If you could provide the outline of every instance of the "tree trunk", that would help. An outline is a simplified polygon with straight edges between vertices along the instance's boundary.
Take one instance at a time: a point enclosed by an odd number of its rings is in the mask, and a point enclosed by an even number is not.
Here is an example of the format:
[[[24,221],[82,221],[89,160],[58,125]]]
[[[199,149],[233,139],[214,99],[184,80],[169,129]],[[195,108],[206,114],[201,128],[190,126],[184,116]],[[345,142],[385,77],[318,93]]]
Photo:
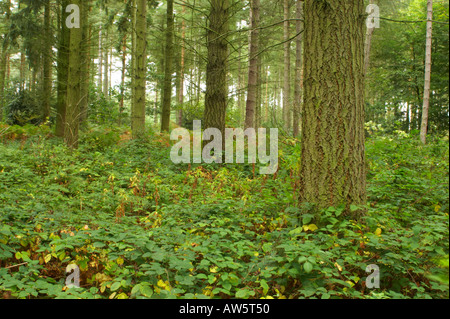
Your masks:
[[[350,205],[364,205],[366,200],[365,140],[364,131],[364,48],[365,22],[363,18],[365,11],[364,0],[351,1],[331,0],[326,1],[306,0],[304,4],[305,25],[304,46],[304,109],[302,117],[302,148],[300,178],[300,202],[313,204],[317,208],[346,205],[346,214],[350,215]],[[355,210],[352,217],[359,217],[360,210]]]
[[[228,45],[227,40],[225,35],[228,31],[229,7],[229,0],[210,0],[211,5],[209,17],[209,27],[207,33],[207,45],[208,57],[206,79],[205,109],[204,116],[204,128],[215,128],[220,130],[223,137],[225,132],[225,119],[227,104],[227,87],[226,78]]]
[[[134,104],[133,102],[134,110],[132,113],[132,131],[133,139],[142,138],[145,136],[145,108],[146,96],[145,92],[146,84],[146,66],[147,50],[146,33],[147,25],[146,20],[147,4],[147,0],[137,0],[136,23],[136,52],[134,52],[136,58],[135,61],[135,81]]]
[[[0,57],[0,123],[3,119],[4,105],[5,103],[4,98],[5,82],[7,71],[7,63],[9,59],[8,46],[10,45],[6,39],[1,44],[0,50],[1,48]],[[11,1],[9,0],[7,2],[5,23],[9,29],[9,23],[11,11]]]
[[[295,138],[299,135],[300,121],[301,112],[302,96],[302,91],[303,87],[302,78],[303,63],[302,58],[302,44],[303,38],[302,34],[297,36],[296,43],[296,55],[295,78],[295,91],[294,93],[295,97],[294,104],[293,127],[293,134]],[[296,0],[296,31],[298,35],[303,29],[303,24],[300,20],[303,16],[303,0]]]
[[[177,117],[177,124],[182,127],[183,121],[183,114],[184,94],[185,72],[185,57],[186,53],[185,46],[185,31],[186,29],[185,22],[183,19],[181,29],[182,29],[181,34],[182,39],[181,52],[180,70],[179,87],[179,100],[177,101],[179,105],[180,109],[178,110]],[[183,4],[182,11],[182,12],[184,16],[186,10],[184,5]]]
[[[254,128],[255,124],[255,115],[257,100],[258,72],[258,65],[259,59],[258,55],[259,45],[259,35],[260,5],[260,0],[252,0],[251,3],[250,17],[251,23],[250,48],[249,56],[250,60],[249,62],[248,77],[248,89],[246,107],[245,129],[250,128]]]
[[[367,72],[369,67],[370,57],[371,48],[373,32],[374,32],[375,28],[367,28],[366,32],[365,45],[365,62],[364,60],[365,75]],[[375,2],[375,0],[370,0],[369,2],[370,4],[374,4]]]
[[[291,91],[290,74],[290,43],[289,39],[290,33],[290,21],[289,23],[290,15],[290,11],[289,0],[284,0],[284,61],[283,98],[283,120],[285,125],[285,129],[289,131],[292,125],[292,120],[290,100]]]
[[[424,93],[423,104],[422,117],[420,137],[422,143],[426,145],[426,138],[428,130],[429,105],[430,101],[430,95],[431,73],[431,68],[432,40],[432,29],[433,7],[433,0],[428,0],[427,5],[428,10],[427,19],[426,49],[425,70],[425,78]]]
[[[126,66],[127,46],[126,47],[127,41],[127,37],[126,33],[123,37],[122,42],[122,60],[121,81],[120,92],[119,113],[119,125],[121,125],[123,110],[124,112],[124,102],[125,86]]]
[[[50,103],[52,91],[52,50],[53,44],[51,26],[51,17],[50,0],[46,0],[44,4],[44,27],[45,39],[44,43],[45,48],[43,54],[43,118],[44,123],[50,116]]]
[[[173,60],[173,43],[174,25],[173,0],[167,0],[167,11],[166,16],[167,20],[166,33],[165,67],[165,75],[163,91],[162,106],[161,128],[161,132],[169,132],[170,126],[171,105],[172,95],[172,82]]]
[[[97,84],[98,92],[102,92],[103,88],[103,43],[102,26],[100,26],[99,33],[99,41],[98,62],[99,60],[98,69],[98,82]]]
[[[108,56],[109,58],[108,45],[108,29],[106,29],[104,33],[103,52],[103,88],[102,90],[105,97],[108,98],[109,96],[109,78],[108,74],[109,70],[109,61]]]
[[[82,31],[84,19],[80,19],[81,24],[80,28],[71,28],[69,31],[70,40],[69,51],[68,86],[67,84],[67,101],[64,138],[66,143],[69,148],[78,148],[78,135],[80,119],[81,86],[81,63],[83,59],[81,55],[85,53],[81,50],[82,40]],[[83,4],[82,0],[72,0],[71,3],[78,6],[80,9],[80,13],[83,12]],[[67,28],[64,21],[63,28]]]
[[[69,54],[70,36],[69,29],[66,27],[65,22],[67,15],[65,11],[68,4],[69,4],[69,0],[61,0],[60,28],[59,31],[59,40],[57,58],[57,97],[56,118],[55,135],[59,137],[64,137],[66,117],[67,95],[68,72],[69,64]]]
[[[84,0],[83,5],[83,11],[81,12],[82,28],[82,43],[81,48],[82,52],[81,59],[81,85],[80,92],[81,96],[80,107],[80,122],[83,123],[87,118],[89,98],[89,83],[90,75],[89,77],[90,65],[90,43],[89,26],[88,22],[89,20],[90,4],[91,0]]]

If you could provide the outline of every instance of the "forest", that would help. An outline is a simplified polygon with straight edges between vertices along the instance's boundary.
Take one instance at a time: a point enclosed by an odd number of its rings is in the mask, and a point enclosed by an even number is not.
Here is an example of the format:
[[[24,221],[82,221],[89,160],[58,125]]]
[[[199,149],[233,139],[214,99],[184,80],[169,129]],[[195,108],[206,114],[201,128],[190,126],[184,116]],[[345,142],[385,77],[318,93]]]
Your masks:
[[[9,0],[0,0],[0,299],[214,299],[218,300],[321,299],[449,299],[449,0]],[[268,313],[262,304],[251,313]],[[187,307],[175,311],[190,312]]]

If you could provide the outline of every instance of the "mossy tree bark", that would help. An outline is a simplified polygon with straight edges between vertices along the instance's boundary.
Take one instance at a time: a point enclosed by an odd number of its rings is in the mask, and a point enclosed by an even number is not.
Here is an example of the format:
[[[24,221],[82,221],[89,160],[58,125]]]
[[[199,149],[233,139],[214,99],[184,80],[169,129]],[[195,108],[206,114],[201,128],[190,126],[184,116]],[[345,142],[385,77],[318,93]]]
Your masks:
[[[300,125],[301,109],[302,100],[303,80],[303,51],[302,49],[303,35],[299,33],[304,30],[303,27],[303,23],[301,20],[303,17],[303,0],[296,0],[296,31],[298,35],[296,41],[296,51],[295,74],[295,85],[294,94],[295,98],[294,102],[293,123],[293,134],[296,138],[299,134]]]
[[[134,74],[135,78],[135,86],[133,100],[134,98],[132,114],[132,133],[133,139],[142,138],[145,136],[145,108],[146,96],[145,92],[146,86],[146,70],[147,48],[147,43],[146,39],[147,31],[146,15],[147,9],[147,0],[136,0],[137,7],[136,14],[136,46],[134,54],[135,56],[135,62],[134,64],[135,70]]]
[[[91,45],[90,38],[89,16],[91,8],[91,0],[84,0],[83,7],[83,11],[81,12],[82,26],[82,43],[81,50],[82,48],[81,63],[81,90],[80,119],[81,124],[86,121],[88,115],[89,93],[90,66],[91,55],[90,52]]]
[[[2,42],[0,48],[0,123],[3,119],[4,105],[4,99],[5,83],[7,71],[7,63],[9,58],[9,54],[8,49],[9,45],[8,34],[4,34],[5,37]],[[11,12],[11,2],[12,1],[8,0],[6,4],[6,8],[5,23],[7,28],[9,28],[9,24]]]
[[[366,186],[364,120],[364,50],[365,28],[365,9],[363,0],[348,1],[334,0],[305,0],[304,5],[305,24],[304,73],[304,106],[302,120],[302,148],[300,176],[300,202],[313,204],[318,208],[345,205],[349,215],[351,205],[363,205],[366,201]]]
[[[284,126],[287,131],[290,131],[292,124],[291,97],[291,80],[290,82],[291,74],[291,42],[289,41],[290,35],[290,0],[284,0],[284,33],[283,37],[284,41],[284,59],[283,72],[284,76],[283,81],[283,110],[282,108],[283,116]]]
[[[52,91],[52,62],[53,50],[52,52],[53,44],[53,36],[51,28],[51,7],[50,0],[46,0],[44,4],[44,18],[45,48],[43,54],[43,121],[46,121],[50,116],[50,110],[51,106],[50,103]]]
[[[65,22],[67,15],[65,10],[70,1],[67,0],[61,0],[60,17],[59,40],[57,56],[57,95],[56,118],[55,135],[59,137],[64,137],[66,114],[66,108],[68,75],[69,57],[70,33],[68,28],[66,27]]]
[[[229,0],[211,0],[210,3],[211,4],[210,13],[208,18],[209,22],[207,33],[207,45],[208,57],[206,77],[205,111],[204,114],[204,128],[216,128],[220,130],[223,136],[225,136],[225,120],[227,104],[227,78],[226,74],[227,70],[228,43],[226,38],[226,34],[229,28],[228,24],[229,16]]]
[[[258,84],[258,74],[259,58],[258,54],[259,46],[259,38],[260,4],[259,0],[252,0],[251,3],[250,19],[251,21],[250,44],[249,45],[250,51],[249,53],[250,57],[248,73],[248,89],[246,105],[246,109],[245,128],[255,128],[255,115],[257,102]]]
[[[171,104],[172,96],[172,82],[173,60],[173,45],[174,23],[173,0],[167,0],[167,10],[166,17],[167,21],[166,30],[166,37],[165,64],[165,74],[163,92],[162,106],[161,129],[162,132],[168,132],[170,125]]]
[[[67,89],[67,98],[66,115],[64,129],[64,140],[68,147],[73,148],[78,148],[78,138],[80,119],[81,87],[81,76],[82,70],[81,63],[83,59],[82,56],[83,52],[81,47],[82,45],[82,32],[84,19],[80,19],[80,28],[76,28],[76,27],[69,29],[69,37],[70,41],[69,50],[68,78]],[[77,5],[80,9],[81,14],[83,11],[83,0],[72,0],[71,4]],[[67,28],[64,20],[63,24],[63,28]]]

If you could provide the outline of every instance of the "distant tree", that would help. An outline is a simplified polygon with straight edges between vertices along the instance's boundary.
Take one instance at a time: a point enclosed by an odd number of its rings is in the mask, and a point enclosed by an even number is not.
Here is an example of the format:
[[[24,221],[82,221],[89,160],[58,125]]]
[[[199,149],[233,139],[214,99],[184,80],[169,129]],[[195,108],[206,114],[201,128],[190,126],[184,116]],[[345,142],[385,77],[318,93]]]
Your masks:
[[[431,70],[432,56],[431,58],[432,50],[432,30],[433,8],[433,0],[427,0],[427,22],[426,45],[425,70],[424,93],[423,103],[422,118],[420,138],[422,143],[426,145],[426,139],[428,128],[428,122],[430,99],[430,90],[431,74]]]

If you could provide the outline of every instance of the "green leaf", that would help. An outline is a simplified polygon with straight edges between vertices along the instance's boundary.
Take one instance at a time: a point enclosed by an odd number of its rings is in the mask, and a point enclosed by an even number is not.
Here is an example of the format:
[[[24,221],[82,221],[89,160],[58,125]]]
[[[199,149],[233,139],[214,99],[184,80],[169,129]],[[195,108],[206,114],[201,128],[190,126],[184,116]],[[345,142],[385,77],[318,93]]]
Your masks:
[[[140,293],[144,296],[149,298],[153,295],[153,291],[151,287],[148,285],[141,285],[140,288]]]
[[[121,282],[114,282],[111,286],[110,290],[113,291],[114,291],[118,290],[121,286]]]
[[[313,265],[308,261],[306,261],[303,265],[304,269],[306,273],[310,273],[313,269]]]
[[[267,280],[262,279],[261,281],[260,279],[260,284],[263,289],[263,295],[266,295],[269,289],[269,287],[266,281]]]

